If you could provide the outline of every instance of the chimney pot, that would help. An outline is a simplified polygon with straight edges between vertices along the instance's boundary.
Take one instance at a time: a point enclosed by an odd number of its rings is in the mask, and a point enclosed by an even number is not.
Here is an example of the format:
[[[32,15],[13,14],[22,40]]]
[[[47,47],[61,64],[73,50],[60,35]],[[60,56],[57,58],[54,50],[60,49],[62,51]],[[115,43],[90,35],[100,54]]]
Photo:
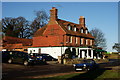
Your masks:
[[[56,9],[56,7],[52,7],[52,9]]]
[[[80,16],[80,18],[84,18],[84,16]]]

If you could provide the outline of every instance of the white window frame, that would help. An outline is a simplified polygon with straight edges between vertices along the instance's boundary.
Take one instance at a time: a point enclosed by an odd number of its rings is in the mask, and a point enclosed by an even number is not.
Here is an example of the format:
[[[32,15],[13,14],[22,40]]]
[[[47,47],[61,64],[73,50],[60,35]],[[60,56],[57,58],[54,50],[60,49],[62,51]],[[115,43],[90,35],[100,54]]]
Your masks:
[[[75,43],[78,44],[78,37],[75,38]]]
[[[78,29],[75,27],[74,30],[75,31]]]
[[[81,29],[81,33],[83,33],[83,29]]]
[[[72,30],[72,26],[69,25],[68,28],[68,30]]]
[[[71,26],[69,24],[68,29],[69,30],[71,30]]]
[[[93,44],[91,39],[90,41],[90,45],[92,45]]]
[[[70,43],[72,43],[72,36],[70,36]]]
[[[88,45],[88,39],[86,39],[86,45]]]
[[[85,33],[88,34],[88,30],[86,30]]]
[[[83,44],[83,38],[81,38],[81,44]]]

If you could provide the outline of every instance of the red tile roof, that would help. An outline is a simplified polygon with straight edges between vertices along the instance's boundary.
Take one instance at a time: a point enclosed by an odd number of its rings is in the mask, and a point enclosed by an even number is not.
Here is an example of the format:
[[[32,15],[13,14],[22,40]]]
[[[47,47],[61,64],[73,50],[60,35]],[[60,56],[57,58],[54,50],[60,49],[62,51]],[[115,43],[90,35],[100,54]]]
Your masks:
[[[46,30],[47,26],[47,25],[39,29],[34,33],[34,37],[41,36],[42,36],[44,31]]]
[[[80,28],[87,29],[86,27],[81,27],[81,25],[80,24],[76,24],[71,22],[59,19],[57,21],[62,28],[66,31],[66,34],[68,34],[82,37],[90,38],[94,38],[90,33],[86,34],[84,33],[80,33],[80,31],[76,31],[68,30],[66,26],[69,24],[71,25],[71,23],[74,27],[74,24],[77,28],[82,29]]]
[[[83,37],[90,38],[94,39],[94,38],[90,33],[86,34],[84,33],[80,33],[80,31],[76,31],[76,32],[71,30],[67,30],[69,29],[65,26],[70,25],[73,27],[77,26],[75,27],[81,29],[82,28],[87,30],[87,27],[81,27],[81,25],[79,24],[74,23],[67,21],[59,19],[57,19],[58,24],[61,26],[66,33],[66,34],[78,36]],[[42,36],[48,25],[45,26],[41,28],[35,32],[34,37],[41,36]]]
[[[25,47],[21,44],[23,43],[18,43],[20,44],[8,44],[4,47],[7,49],[15,49],[20,48],[18,49],[23,48]]]
[[[24,46],[31,46],[33,41],[32,39],[19,38],[15,37],[14,37],[7,36],[3,37],[3,46],[7,45],[8,44],[22,44]]]

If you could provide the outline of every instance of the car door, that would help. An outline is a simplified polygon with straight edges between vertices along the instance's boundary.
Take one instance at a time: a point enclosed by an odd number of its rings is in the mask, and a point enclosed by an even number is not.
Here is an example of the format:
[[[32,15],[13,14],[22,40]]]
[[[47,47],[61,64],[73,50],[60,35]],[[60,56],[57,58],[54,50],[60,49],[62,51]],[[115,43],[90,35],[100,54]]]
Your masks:
[[[22,63],[22,56],[21,52],[17,51],[14,53],[14,62],[21,63]]]

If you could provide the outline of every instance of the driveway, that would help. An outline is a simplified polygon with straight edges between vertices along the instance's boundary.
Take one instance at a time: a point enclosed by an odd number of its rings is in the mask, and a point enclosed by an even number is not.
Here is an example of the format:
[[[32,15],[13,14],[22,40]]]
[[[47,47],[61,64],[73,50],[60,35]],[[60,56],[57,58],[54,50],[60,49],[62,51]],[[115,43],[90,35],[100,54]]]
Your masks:
[[[59,64],[55,64],[41,65],[27,66],[22,65],[18,64],[11,64],[3,63],[2,66],[2,78],[3,76],[2,80],[25,80],[22,78],[33,78],[38,76],[41,77],[47,75],[52,75],[50,74],[55,75],[58,73],[67,73],[74,72],[74,71],[71,65],[65,65]]]
[[[50,76],[65,75],[65,74],[76,73],[73,69],[72,65],[69,65],[57,64],[53,62],[51,63],[50,61],[48,65],[40,65],[26,66],[18,64],[11,64],[3,63],[2,66],[2,78],[3,76],[2,80],[25,80],[27,78],[38,78]],[[108,68],[120,70],[119,65],[120,67],[120,60],[118,59],[114,59],[116,60],[110,60],[109,62],[105,63],[100,63],[100,68]],[[79,73],[83,73],[85,72],[81,72]]]

